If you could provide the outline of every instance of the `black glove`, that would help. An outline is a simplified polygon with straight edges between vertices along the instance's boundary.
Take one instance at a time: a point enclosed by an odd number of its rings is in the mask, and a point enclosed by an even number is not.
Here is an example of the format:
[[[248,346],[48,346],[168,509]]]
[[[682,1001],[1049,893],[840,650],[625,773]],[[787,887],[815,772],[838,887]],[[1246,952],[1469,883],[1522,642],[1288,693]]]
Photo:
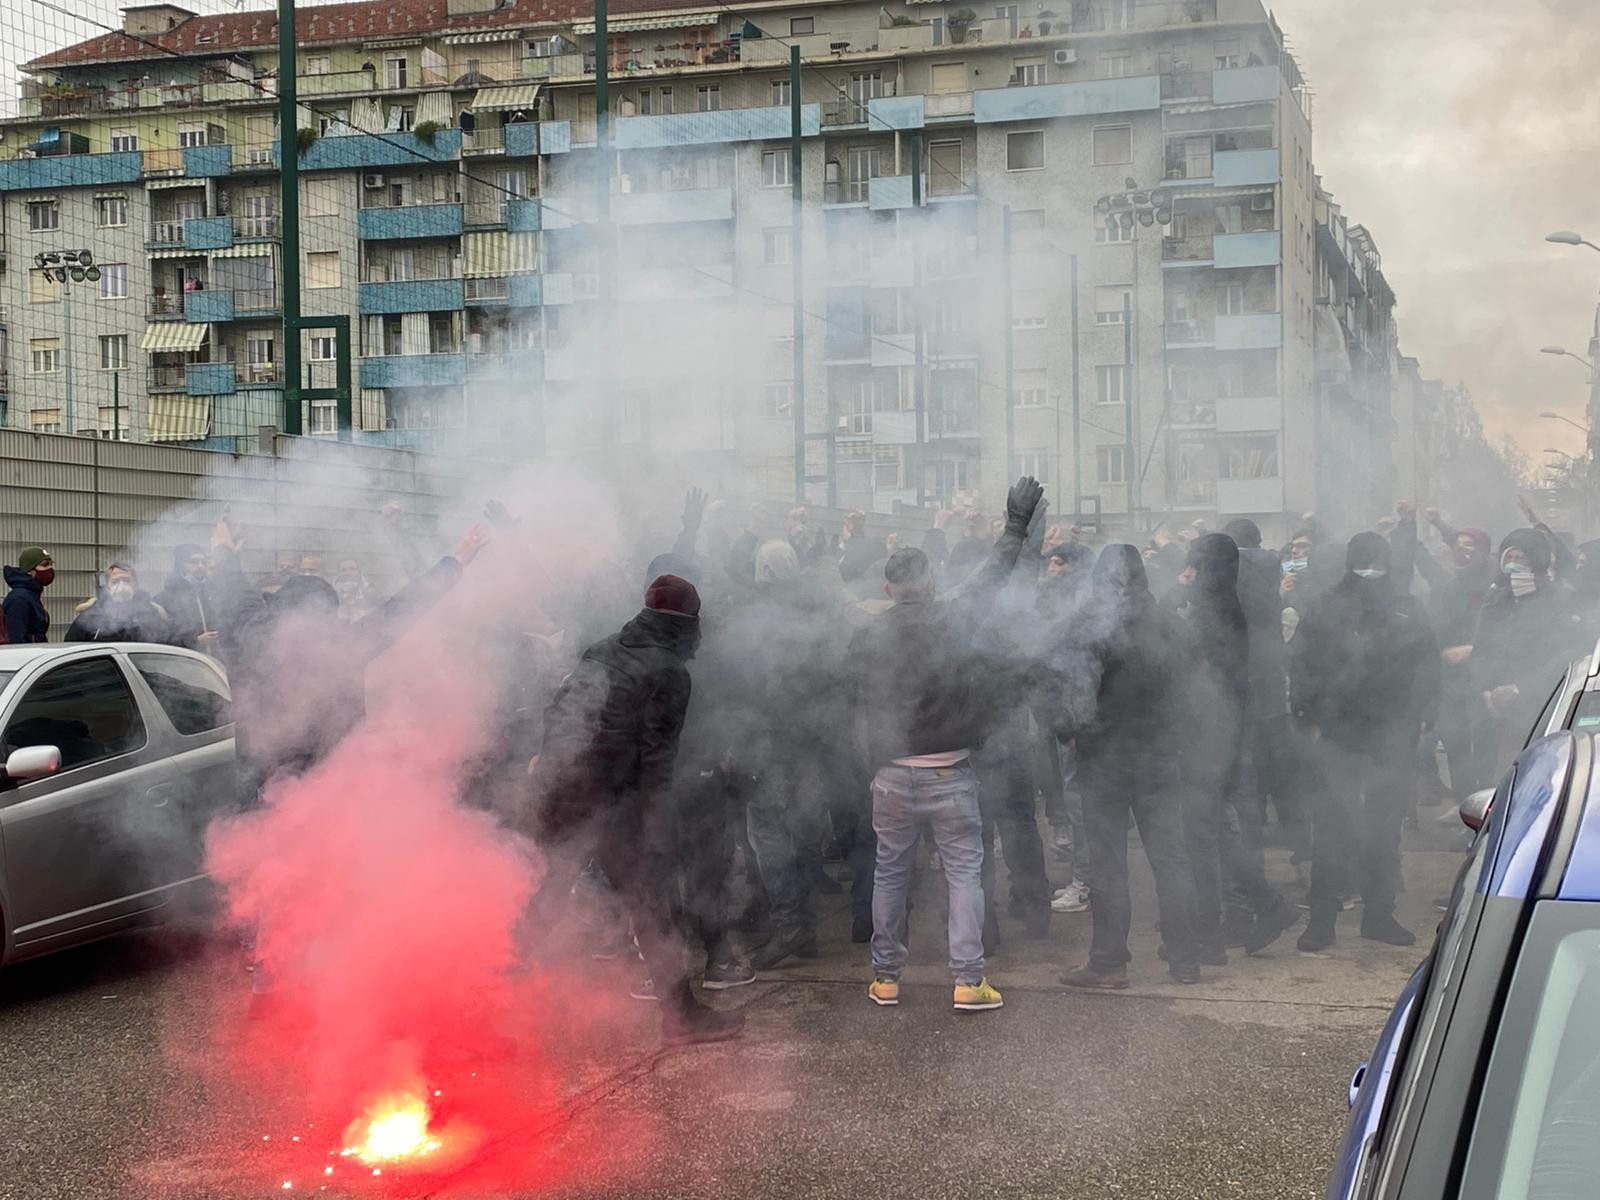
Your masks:
[[[1013,485],[1008,494],[1007,503],[1007,531],[1025,537],[1034,514],[1043,497],[1044,487],[1033,478],[1024,476]]]
[[[497,499],[488,501],[484,506],[483,511],[484,518],[495,528],[502,530],[510,530],[515,528],[517,523],[503,503]]]

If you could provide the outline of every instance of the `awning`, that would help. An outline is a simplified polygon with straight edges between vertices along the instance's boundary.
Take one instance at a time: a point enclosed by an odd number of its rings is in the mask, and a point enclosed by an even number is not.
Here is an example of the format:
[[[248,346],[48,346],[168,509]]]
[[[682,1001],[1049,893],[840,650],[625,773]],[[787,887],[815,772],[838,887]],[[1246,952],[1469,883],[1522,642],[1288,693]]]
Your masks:
[[[206,184],[203,179],[163,177],[148,178],[144,181],[147,189],[154,190],[161,189],[202,188]]]
[[[538,247],[537,234],[523,232],[487,231],[462,234],[462,247],[464,262],[463,277],[468,278],[494,278],[538,271]]]
[[[149,398],[147,433],[150,441],[192,441],[205,438],[209,431],[211,412],[211,398],[190,396],[179,394],[156,394]]]
[[[450,45],[485,44],[494,42],[515,40],[528,35],[518,30],[501,30],[450,35],[442,39],[444,43]]]
[[[532,109],[537,107],[541,84],[535,83],[479,88],[470,106],[474,112]]]
[[[221,248],[210,252],[212,259],[233,258],[270,257],[273,253],[272,247],[255,244],[237,244],[233,246]]]
[[[419,125],[430,121],[442,126],[450,126],[454,124],[454,117],[452,101],[449,93],[445,91],[430,91],[419,94],[415,111],[415,123]]]
[[[206,257],[206,252],[202,250],[194,250],[182,248],[151,249],[146,252],[146,256],[151,259],[189,259],[201,261]]]
[[[677,15],[655,16],[607,20],[608,35],[621,33],[680,28],[688,28],[715,25],[719,19],[720,13],[714,11],[692,12]],[[575,24],[572,31],[578,35],[594,35],[596,27],[594,20]]]
[[[199,350],[207,339],[210,329],[209,323],[194,323],[178,321],[167,321],[148,325],[139,347],[146,352],[191,352]]]

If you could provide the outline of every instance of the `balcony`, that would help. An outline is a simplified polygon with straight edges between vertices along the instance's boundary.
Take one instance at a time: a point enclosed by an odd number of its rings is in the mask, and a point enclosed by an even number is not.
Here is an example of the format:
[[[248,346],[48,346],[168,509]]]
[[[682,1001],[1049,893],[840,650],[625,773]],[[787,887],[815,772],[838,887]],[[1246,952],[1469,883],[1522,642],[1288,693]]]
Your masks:
[[[1213,82],[1212,91],[1214,102],[1219,105],[1270,102],[1279,99],[1282,80],[1279,68],[1273,64],[1232,69],[1220,69],[1212,73]]]
[[[184,316],[184,293],[175,291],[170,293],[166,292],[156,293],[148,296],[146,310],[148,319],[154,320],[172,318],[180,318]]]
[[[875,332],[869,343],[870,364],[875,367],[909,367],[915,364],[915,335],[909,331],[897,331]]]
[[[235,289],[232,293],[234,300],[235,315],[239,318],[274,315],[279,311],[279,298],[275,289]],[[196,296],[201,293],[189,293]]]
[[[367,135],[322,136],[303,151],[300,157],[300,169],[308,171],[337,170],[366,170],[396,166],[414,167],[425,162],[443,163],[455,161],[460,155],[462,138],[459,130],[445,129],[435,132],[427,142],[414,133],[386,133],[381,136]]]
[[[194,178],[211,178],[225,176],[232,171],[233,148],[226,144],[211,144],[207,145],[186,147],[182,149],[183,171],[186,176]]]
[[[226,362],[189,364],[185,369],[186,377],[185,390],[191,395],[217,395],[231,393],[236,390],[236,374],[234,364]]]
[[[232,245],[234,240],[234,225],[232,219],[225,217],[188,218],[181,223],[183,244],[185,248],[198,251],[223,249]]]
[[[893,410],[874,413],[871,435],[872,443],[882,445],[908,445],[916,442],[916,425],[917,413],[913,410]]]
[[[213,290],[201,289],[183,293],[183,316],[191,323],[207,323],[234,320],[236,311],[234,291],[227,289]]]
[[[181,174],[184,166],[182,148],[166,148],[140,151],[142,173],[146,176],[160,176]]]
[[[926,120],[965,117],[970,117],[974,110],[973,91],[928,94],[924,99],[924,115]]]
[[[146,374],[146,388],[148,392],[163,392],[184,391],[187,387],[187,366],[182,364],[149,365]]]
[[[1164,325],[1166,346],[1175,348],[1198,347],[1211,347],[1215,337],[1215,328],[1210,321],[1192,319],[1178,321],[1168,320]],[[1114,327],[1120,330],[1121,322]]]
[[[1156,110],[1161,106],[1160,76],[1148,76],[1031,86],[982,89],[974,93],[974,121],[980,123],[1046,120],[1058,117],[1101,115]]]
[[[732,188],[711,188],[690,190],[622,193],[611,199],[611,218],[617,225],[629,225],[732,220],[734,215]]]
[[[502,155],[505,151],[505,143],[503,133],[504,126],[491,124],[481,119],[471,132],[463,132],[461,142],[461,152],[463,157],[489,154]]]
[[[1277,348],[1282,344],[1281,315],[1275,312],[1270,313],[1217,316],[1215,324],[1215,345],[1218,350],[1244,350]]]
[[[232,218],[234,239],[247,241],[260,240],[276,241],[281,240],[281,220],[275,213],[266,215],[237,215]]]
[[[1213,73],[1206,71],[1172,71],[1161,75],[1161,96],[1165,103],[1198,103],[1211,101],[1213,92]]]
[[[1215,420],[1218,433],[1254,433],[1278,431],[1283,426],[1283,404],[1277,396],[1257,396],[1253,397],[1221,397],[1215,403]]]
[[[38,190],[51,191],[61,188],[137,182],[141,174],[140,155],[136,152],[126,153],[55,155],[43,157],[0,161],[0,190]]]
[[[1213,261],[1213,237],[1205,235],[1184,238],[1162,237],[1161,256],[1163,266],[1177,267],[1190,266],[1211,266]]]
[[[233,172],[241,172],[258,170],[275,171],[277,167],[277,143],[273,141],[241,144],[234,144],[232,167]]]
[[[502,381],[521,381],[540,378],[543,374],[543,355],[539,349],[497,350],[469,353],[466,357],[466,372],[469,380],[490,379]]]
[[[611,125],[613,143],[618,150],[657,148],[688,145],[787,140],[791,133],[791,109],[786,106],[757,107],[618,118]],[[808,137],[817,136],[824,121],[823,106],[815,103],[801,106],[802,134]]]
[[[473,278],[464,280],[464,301],[468,304],[503,302],[509,300],[510,290],[508,277],[492,277],[490,278]]]
[[[362,282],[359,287],[359,312],[363,315],[377,315],[460,310],[464,305],[464,287],[461,278]]]
[[[1216,268],[1223,269],[1278,266],[1280,260],[1280,236],[1276,230],[1269,231],[1218,235],[1214,238],[1213,258]]]
[[[413,205],[394,207],[365,207],[358,211],[358,236],[364,240],[413,239],[419,238],[460,236],[463,228],[463,206],[457,203]]]
[[[876,211],[910,208],[915,202],[915,176],[907,175],[881,176],[868,180],[867,197],[870,209]],[[926,198],[928,181],[925,174],[921,181],[922,196]]]
[[[1279,183],[1280,178],[1279,155],[1278,149],[1252,149],[1254,150],[1218,151],[1213,157],[1212,178],[1215,186],[1220,188]]]
[[[466,379],[465,355],[458,350],[424,354],[401,354],[363,358],[360,364],[360,387],[377,388],[457,385]]]
[[[1216,481],[1216,508],[1219,515],[1246,514],[1279,514],[1284,510],[1284,484],[1281,477],[1266,478],[1220,479]]]
[[[281,387],[284,381],[282,364],[254,362],[233,362],[237,389]]]
[[[539,200],[523,198],[491,200],[468,204],[464,211],[464,226],[469,227],[484,227],[504,225],[512,232],[537,232],[541,227],[541,206]]]

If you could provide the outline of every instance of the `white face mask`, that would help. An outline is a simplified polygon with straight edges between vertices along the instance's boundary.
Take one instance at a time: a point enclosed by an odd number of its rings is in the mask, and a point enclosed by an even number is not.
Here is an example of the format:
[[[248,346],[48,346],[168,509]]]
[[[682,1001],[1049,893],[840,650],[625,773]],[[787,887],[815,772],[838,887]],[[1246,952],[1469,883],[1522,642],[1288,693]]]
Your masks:
[[[1388,573],[1386,569],[1374,567],[1355,569],[1354,574],[1363,579],[1380,579],[1386,577]]]
[[[1537,590],[1537,582],[1535,574],[1531,569],[1521,566],[1508,566],[1505,572],[1508,578],[1513,596],[1519,598],[1526,596]]]
[[[120,580],[109,583],[107,590],[110,599],[125,600],[134,596],[135,588],[133,584],[126,580]]]

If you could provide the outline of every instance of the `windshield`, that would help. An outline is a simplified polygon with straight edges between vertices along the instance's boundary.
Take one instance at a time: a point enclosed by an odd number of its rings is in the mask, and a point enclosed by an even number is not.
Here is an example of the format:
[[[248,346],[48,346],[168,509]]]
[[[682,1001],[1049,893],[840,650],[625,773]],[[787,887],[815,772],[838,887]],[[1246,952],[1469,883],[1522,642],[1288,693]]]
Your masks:
[[[1571,1200],[1593,1196],[1600,1171],[1600,1020],[1600,904],[1547,901],[1537,904],[1495,1043],[1470,1149],[1462,1197],[1504,1200]]]

